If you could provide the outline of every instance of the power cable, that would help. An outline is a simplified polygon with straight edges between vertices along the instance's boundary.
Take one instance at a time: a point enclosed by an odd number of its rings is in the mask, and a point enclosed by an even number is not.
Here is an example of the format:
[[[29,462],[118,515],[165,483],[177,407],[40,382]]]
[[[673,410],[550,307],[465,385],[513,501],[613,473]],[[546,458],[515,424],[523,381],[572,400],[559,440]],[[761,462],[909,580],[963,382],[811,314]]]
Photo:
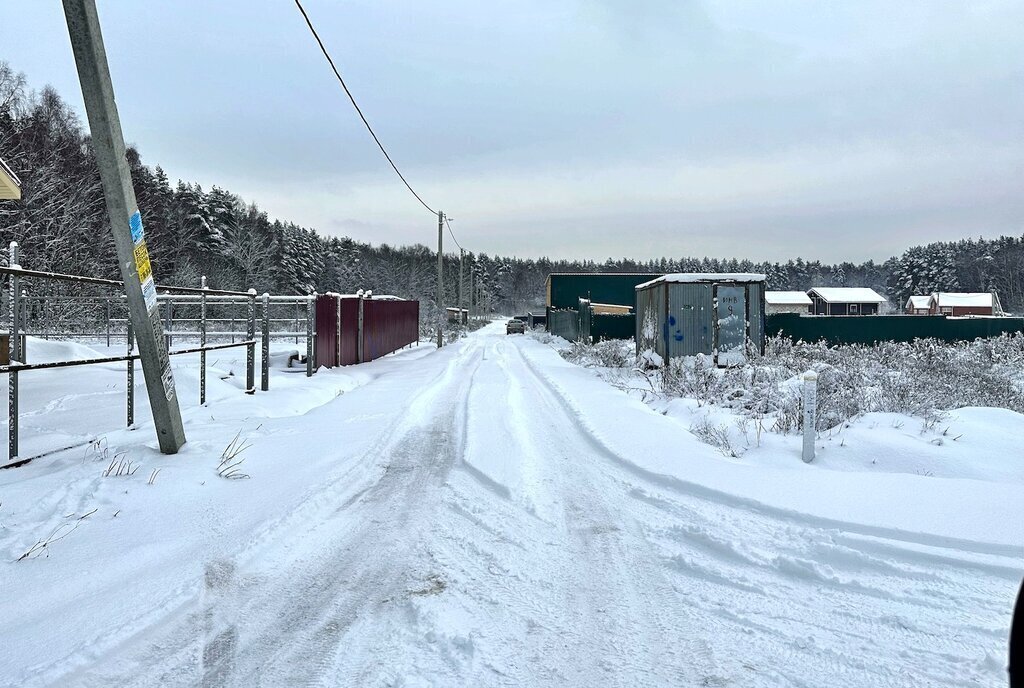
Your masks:
[[[450,224],[449,220],[447,216],[445,216],[445,223],[447,227],[453,241],[460,250],[464,250],[463,248],[456,238]]]
[[[417,193],[403,175],[384,147],[361,110],[318,34],[304,8],[299,0],[295,0],[295,3],[333,71],[336,77],[368,131],[395,172],[407,188],[423,207],[433,214],[438,215]]]

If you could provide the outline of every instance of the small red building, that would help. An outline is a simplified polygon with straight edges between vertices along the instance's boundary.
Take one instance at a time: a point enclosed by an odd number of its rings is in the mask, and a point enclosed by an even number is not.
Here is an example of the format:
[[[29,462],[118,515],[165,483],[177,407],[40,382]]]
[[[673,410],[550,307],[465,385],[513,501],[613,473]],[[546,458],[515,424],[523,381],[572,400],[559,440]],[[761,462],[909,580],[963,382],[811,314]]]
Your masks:
[[[1001,309],[997,309],[997,300],[993,294],[988,292],[980,293],[970,293],[938,292],[929,296],[929,313],[934,314],[942,314],[955,316],[978,315],[989,316],[998,314]]]

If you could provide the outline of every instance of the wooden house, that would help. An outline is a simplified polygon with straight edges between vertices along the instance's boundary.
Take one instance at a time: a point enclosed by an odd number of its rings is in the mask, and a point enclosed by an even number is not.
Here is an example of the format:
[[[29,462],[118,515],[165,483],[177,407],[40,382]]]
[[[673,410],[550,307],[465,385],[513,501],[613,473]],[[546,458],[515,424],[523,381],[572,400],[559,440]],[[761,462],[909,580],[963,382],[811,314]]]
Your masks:
[[[887,300],[870,288],[856,287],[820,287],[811,289],[806,293],[812,301],[812,313],[816,315],[874,315],[880,312],[881,305]]]
[[[904,308],[904,313],[910,315],[926,315],[931,314],[931,308],[930,304],[931,296],[910,296],[907,301]]]
[[[21,198],[21,182],[8,165],[0,158],[0,200],[17,200]]]

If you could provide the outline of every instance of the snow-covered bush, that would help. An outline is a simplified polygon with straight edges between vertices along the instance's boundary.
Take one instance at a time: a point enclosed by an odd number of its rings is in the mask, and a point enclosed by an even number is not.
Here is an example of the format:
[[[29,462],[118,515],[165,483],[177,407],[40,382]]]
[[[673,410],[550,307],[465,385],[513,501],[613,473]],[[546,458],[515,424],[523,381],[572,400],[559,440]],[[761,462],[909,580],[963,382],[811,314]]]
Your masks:
[[[570,347],[559,352],[563,357],[571,362],[587,367],[618,368],[634,367],[637,363],[632,342],[628,340],[606,340],[592,345],[576,342],[571,343]]]
[[[639,387],[623,379],[631,368],[647,379],[642,386],[663,398],[687,398],[730,409],[777,432],[788,433],[802,429],[800,374],[813,369],[818,375],[818,430],[826,430],[867,412],[895,412],[933,420],[938,412],[968,406],[1001,407],[1024,413],[1024,335],[1014,334],[967,342],[948,343],[935,340],[920,340],[910,343],[883,342],[875,345],[842,345],[795,343],[786,338],[770,338],[763,355],[752,351],[747,366],[719,369],[710,357],[702,355],[673,360],[651,372],[648,359],[637,360],[631,342],[611,341],[589,346],[575,343],[561,352],[566,359],[586,367],[622,369],[608,381],[631,390]]]

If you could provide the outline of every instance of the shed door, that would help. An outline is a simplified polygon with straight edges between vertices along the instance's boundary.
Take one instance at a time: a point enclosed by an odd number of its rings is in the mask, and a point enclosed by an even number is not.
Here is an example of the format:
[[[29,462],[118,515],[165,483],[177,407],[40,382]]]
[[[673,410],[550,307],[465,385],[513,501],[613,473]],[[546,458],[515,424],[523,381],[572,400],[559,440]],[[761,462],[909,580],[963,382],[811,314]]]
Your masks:
[[[746,317],[746,289],[742,286],[733,286],[719,285],[716,289],[717,305],[716,320],[717,364],[723,366],[742,365],[745,361],[745,349],[747,328]]]

